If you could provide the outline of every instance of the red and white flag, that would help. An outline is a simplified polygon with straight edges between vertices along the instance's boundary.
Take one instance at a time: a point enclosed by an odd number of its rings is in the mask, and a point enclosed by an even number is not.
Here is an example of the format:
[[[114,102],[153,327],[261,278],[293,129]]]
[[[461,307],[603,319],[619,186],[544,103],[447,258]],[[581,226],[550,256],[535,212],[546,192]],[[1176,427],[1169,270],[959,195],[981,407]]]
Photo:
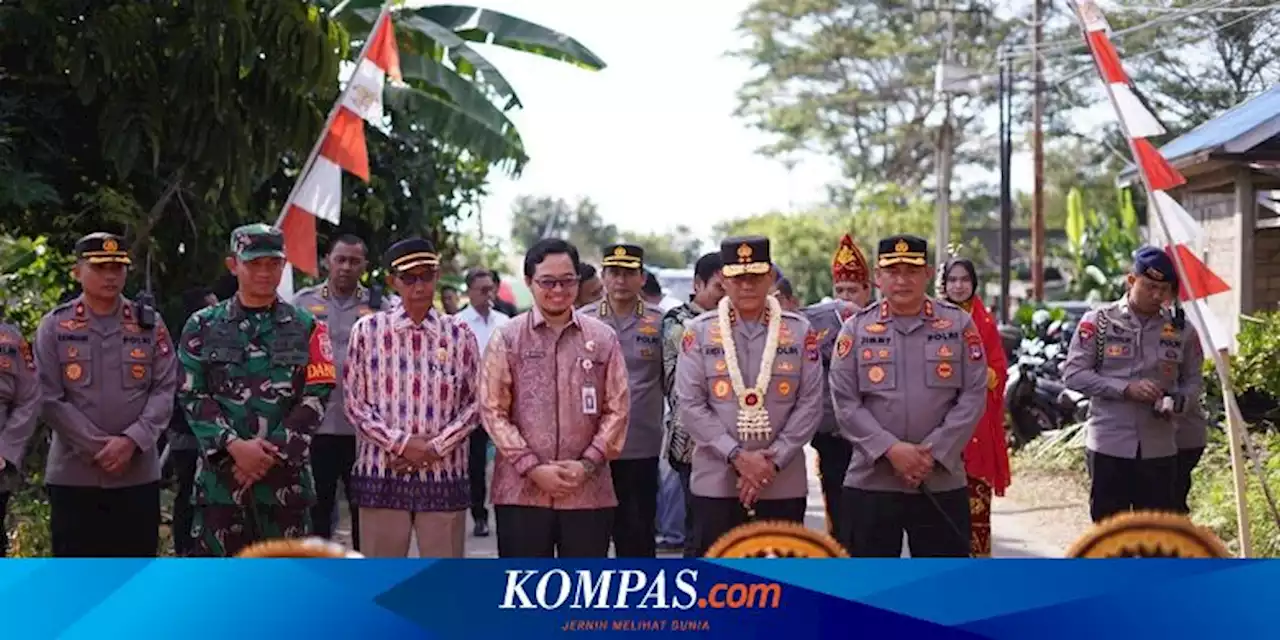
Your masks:
[[[338,225],[340,219],[343,169],[369,182],[369,161],[364,129],[365,121],[378,127],[383,125],[383,90],[388,77],[395,81],[402,79],[394,29],[389,11],[383,10],[356,64],[355,71],[339,98],[311,163],[304,168],[277,224],[284,234],[287,259],[289,264],[280,286],[281,296],[292,296],[292,268],[296,268],[314,277],[319,275],[317,248],[316,218]]]
[[[1203,242],[1202,228],[1167,191],[1185,184],[1186,180],[1162,155],[1148,138],[1164,134],[1166,130],[1137,97],[1132,84],[1108,35],[1110,29],[1104,15],[1094,0],[1077,0],[1077,6],[1087,41],[1102,80],[1106,84],[1118,117],[1131,142],[1134,158],[1145,181],[1149,195],[1149,210],[1164,225],[1156,225],[1157,229],[1168,229],[1166,251],[1176,256],[1183,270],[1179,294],[1180,300],[1197,308],[1205,326],[1196,320],[1197,313],[1189,314],[1198,330],[1205,350],[1229,349],[1233,336],[1209,308],[1206,298],[1230,290],[1230,286],[1203,263],[1193,249]]]

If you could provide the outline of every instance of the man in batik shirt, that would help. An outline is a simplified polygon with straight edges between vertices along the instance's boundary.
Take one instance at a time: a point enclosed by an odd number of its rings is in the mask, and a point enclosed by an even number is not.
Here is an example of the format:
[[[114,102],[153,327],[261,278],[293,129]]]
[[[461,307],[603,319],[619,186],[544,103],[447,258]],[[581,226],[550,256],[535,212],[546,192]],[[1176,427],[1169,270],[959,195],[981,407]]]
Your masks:
[[[476,425],[476,385],[479,354],[476,337],[464,322],[438,312],[433,306],[440,257],[427,239],[413,238],[395,244],[387,251],[388,282],[402,299],[401,307],[364,317],[353,326],[344,375],[347,414],[358,433],[358,454],[353,476],[353,500],[360,509],[362,553],[372,557],[407,557],[411,533],[416,535],[420,557],[464,557],[466,510],[470,504],[467,447],[462,446]]]
[[[535,308],[496,330],[486,350],[481,380],[481,411],[483,422],[497,449],[492,490],[500,557],[606,557],[609,550],[614,509],[618,504],[608,463],[620,456],[626,436],[629,413],[628,374],[620,343],[612,328],[588,314],[573,312],[579,284],[579,256],[576,247],[560,239],[544,239],[535,244],[525,257],[524,271],[535,298]]]

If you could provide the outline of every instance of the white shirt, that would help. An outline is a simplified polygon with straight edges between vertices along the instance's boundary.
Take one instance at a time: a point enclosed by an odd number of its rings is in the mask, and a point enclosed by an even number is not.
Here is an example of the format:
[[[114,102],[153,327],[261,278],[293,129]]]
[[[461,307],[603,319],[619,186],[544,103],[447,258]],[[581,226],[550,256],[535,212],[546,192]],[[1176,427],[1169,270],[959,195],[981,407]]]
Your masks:
[[[490,338],[495,330],[507,323],[511,319],[506,315],[491,308],[487,315],[487,319],[483,317],[470,305],[456,312],[453,316],[468,325],[476,336],[482,355]]]

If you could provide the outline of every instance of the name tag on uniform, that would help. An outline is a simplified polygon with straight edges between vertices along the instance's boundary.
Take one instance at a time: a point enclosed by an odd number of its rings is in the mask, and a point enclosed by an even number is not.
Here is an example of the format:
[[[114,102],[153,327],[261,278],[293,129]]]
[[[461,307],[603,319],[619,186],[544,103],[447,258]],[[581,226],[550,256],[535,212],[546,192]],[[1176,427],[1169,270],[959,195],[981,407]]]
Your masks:
[[[598,412],[596,387],[588,386],[582,388],[582,410],[585,415],[596,415]]]

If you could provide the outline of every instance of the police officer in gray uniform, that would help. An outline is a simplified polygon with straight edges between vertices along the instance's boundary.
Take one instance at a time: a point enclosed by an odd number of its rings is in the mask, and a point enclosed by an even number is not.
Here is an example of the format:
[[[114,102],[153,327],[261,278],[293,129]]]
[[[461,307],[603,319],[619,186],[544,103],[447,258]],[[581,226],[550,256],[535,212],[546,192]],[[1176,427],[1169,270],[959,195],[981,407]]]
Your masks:
[[[357,451],[355,432],[345,415],[340,373],[347,354],[347,347],[352,327],[358,319],[383,309],[381,294],[362,286],[359,281],[367,266],[367,248],[362,239],[352,235],[342,235],[334,241],[325,260],[328,278],[324,283],[298,291],[292,302],[294,306],[307,309],[319,320],[327,323],[333,348],[334,363],[339,371],[338,386],[330,393],[323,419],[311,443],[311,458],[317,497],[311,515],[315,535],[332,539],[334,525],[338,515],[336,501],[338,482],[342,483],[346,496],[351,494],[351,471],[356,459]],[[359,531],[358,508],[349,505],[353,547],[359,549]]]
[[[846,479],[837,536],[853,555],[863,557],[899,557],[905,532],[912,557],[966,557],[970,554],[968,488],[962,453],[986,407],[987,364],[981,340],[968,314],[948,302],[933,299],[924,294],[934,272],[928,264],[928,245],[924,239],[909,235],[885,237],[878,246],[876,278],[884,300],[862,310],[844,325],[837,340],[829,378],[837,419],[843,432],[855,447]]]
[[[810,441],[822,416],[822,366],[816,336],[803,316],[782,310],[776,299],[769,295],[774,279],[768,238],[752,236],[725,239],[721,245],[722,271],[726,295],[716,308],[688,322],[682,339],[675,388],[680,421],[694,442],[691,485],[699,557],[728,531],[754,518],[803,522],[809,483],[803,447]]]
[[[661,326],[663,314],[660,308],[642,300],[639,295],[646,279],[643,267],[644,249],[632,244],[614,244],[604,248],[601,262],[606,293],[605,298],[582,307],[577,313],[589,314],[608,324],[617,333],[627,365],[631,409],[625,444],[620,458],[609,463],[618,504],[614,514],[613,539],[616,557],[656,557],[656,523],[659,470],[658,460],[663,438],[664,399],[662,378],[664,374]]]
[[[1086,459],[1091,478],[1090,509],[1094,523],[1128,510],[1176,511],[1179,507],[1175,488],[1178,469],[1176,431],[1188,406],[1194,409],[1204,383],[1201,370],[1203,355],[1197,333],[1185,318],[1161,312],[1178,292],[1178,279],[1171,257],[1156,247],[1143,247],[1136,254],[1125,297],[1086,313],[1078,325],[1063,366],[1064,383],[1091,398],[1086,441]]]
[[[173,343],[162,319],[151,309],[137,306],[121,294],[131,260],[121,237],[105,233],[93,233],[76,242],[74,274],[84,293],[44,316],[37,332],[35,357],[43,394],[43,419],[54,431],[45,476],[50,503],[53,556],[63,557],[154,557],[157,551],[160,507],[160,466],[155,444],[170,421],[178,378]]]
[[[4,525],[9,497],[21,484],[23,455],[28,441],[34,430],[40,404],[40,393],[33,353],[30,346],[18,329],[11,325],[0,322],[0,557],[5,557],[7,550],[7,537]]]

